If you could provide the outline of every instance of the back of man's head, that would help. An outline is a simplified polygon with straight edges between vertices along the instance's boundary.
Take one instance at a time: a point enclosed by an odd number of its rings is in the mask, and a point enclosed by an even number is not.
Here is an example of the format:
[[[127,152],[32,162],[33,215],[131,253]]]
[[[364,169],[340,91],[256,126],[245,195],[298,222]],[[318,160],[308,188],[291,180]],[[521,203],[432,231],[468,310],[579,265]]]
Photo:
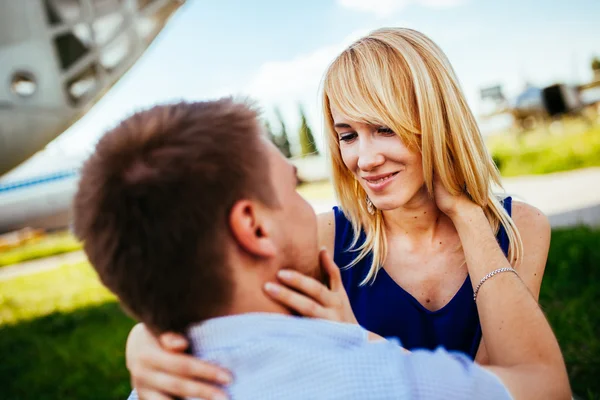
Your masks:
[[[86,252],[104,284],[118,296],[126,309],[156,332],[170,330],[182,332],[192,323],[221,315],[229,306],[233,289],[225,251],[230,240],[228,217],[231,207],[242,198],[258,200],[269,206],[274,200],[257,115],[248,105],[226,99],[212,102],[183,103],[160,106],[133,115],[104,136],[83,168],[78,192],[74,200],[75,232],[84,243]]]

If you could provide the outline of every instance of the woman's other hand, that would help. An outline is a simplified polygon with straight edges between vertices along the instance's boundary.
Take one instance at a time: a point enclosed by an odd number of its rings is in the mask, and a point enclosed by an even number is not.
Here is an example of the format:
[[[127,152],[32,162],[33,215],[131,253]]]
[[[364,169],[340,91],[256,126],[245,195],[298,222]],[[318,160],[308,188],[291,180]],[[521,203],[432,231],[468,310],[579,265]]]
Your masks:
[[[434,196],[437,207],[445,214],[452,218],[464,209],[478,207],[467,195],[466,193],[462,192],[458,195],[454,195],[450,193],[443,184],[437,174],[435,174],[433,186],[434,190]]]
[[[266,293],[276,301],[306,317],[320,318],[333,321],[358,324],[353,312],[347,295],[343,286],[339,269],[326,250],[322,249],[319,254],[319,259],[322,270],[329,276],[330,288],[313,278],[304,275],[294,270],[280,270],[277,276],[283,285],[276,283],[268,282],[265,286]]]
[[[231,374],[227,371],[183,353],[188,348],[189,344],[185,337],[171,333],[165,333],[158,339],[142,324],[137,324],[130,333],[127,341],[126,350],[127,367],[131,374],[132,386],[136,389],[138,396],[141,400],[166,400],[174,397],[216,399],[227,399],[226,394],[221,390],[221,386],[229,384],[232,380]]]

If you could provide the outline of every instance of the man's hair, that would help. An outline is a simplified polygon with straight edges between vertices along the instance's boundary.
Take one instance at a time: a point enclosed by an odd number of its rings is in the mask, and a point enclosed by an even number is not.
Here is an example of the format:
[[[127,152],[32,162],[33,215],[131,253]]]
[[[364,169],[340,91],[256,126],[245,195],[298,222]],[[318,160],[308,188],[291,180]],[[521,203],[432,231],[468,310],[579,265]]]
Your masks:
[[[277,203],[270,180],[264,145],[256,112],[247,104],[224,99],[216,101],[162,105],[135,114],[107,133],[98,143],[94,153],[84,165],[74,203],[74,232],[84,243],[85,251],[104,284],[119,297],[124,307],[155,332],[174,331],[183,332],[190,324],[221,315],[231,303],[233,284],[225,253],[230,243],[229,216],[232,206],[240,199],[253,199],[272,207]]]

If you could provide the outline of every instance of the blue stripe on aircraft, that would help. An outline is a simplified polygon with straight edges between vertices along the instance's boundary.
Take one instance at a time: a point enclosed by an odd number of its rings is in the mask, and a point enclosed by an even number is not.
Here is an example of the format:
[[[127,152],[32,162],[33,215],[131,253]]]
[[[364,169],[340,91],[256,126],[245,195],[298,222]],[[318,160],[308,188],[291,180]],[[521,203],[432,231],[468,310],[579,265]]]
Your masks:
[[[71,170],[69,171],[63,171],[56,173],[44,176],[40,176],[28,179],[17,181],[7,183],[3,184],[0,183],[0,194],[17,190],[22,189],[29,188],[33,186],[59,181],[78,176],[78,170]]]

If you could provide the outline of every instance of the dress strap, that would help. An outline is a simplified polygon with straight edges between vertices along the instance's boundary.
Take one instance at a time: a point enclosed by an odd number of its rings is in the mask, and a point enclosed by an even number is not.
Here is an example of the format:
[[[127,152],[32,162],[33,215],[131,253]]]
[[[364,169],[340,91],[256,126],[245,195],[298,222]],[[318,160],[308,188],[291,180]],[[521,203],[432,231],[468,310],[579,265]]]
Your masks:
[[[509,245],[509,241],[507,233],[503,225],[501,224],[497,235],[497,239],[500,246],[506,256],[508,256]],[[502,202],[503,206],[507,212],[510,217],[512,214],[512,197],[508,196]]]

